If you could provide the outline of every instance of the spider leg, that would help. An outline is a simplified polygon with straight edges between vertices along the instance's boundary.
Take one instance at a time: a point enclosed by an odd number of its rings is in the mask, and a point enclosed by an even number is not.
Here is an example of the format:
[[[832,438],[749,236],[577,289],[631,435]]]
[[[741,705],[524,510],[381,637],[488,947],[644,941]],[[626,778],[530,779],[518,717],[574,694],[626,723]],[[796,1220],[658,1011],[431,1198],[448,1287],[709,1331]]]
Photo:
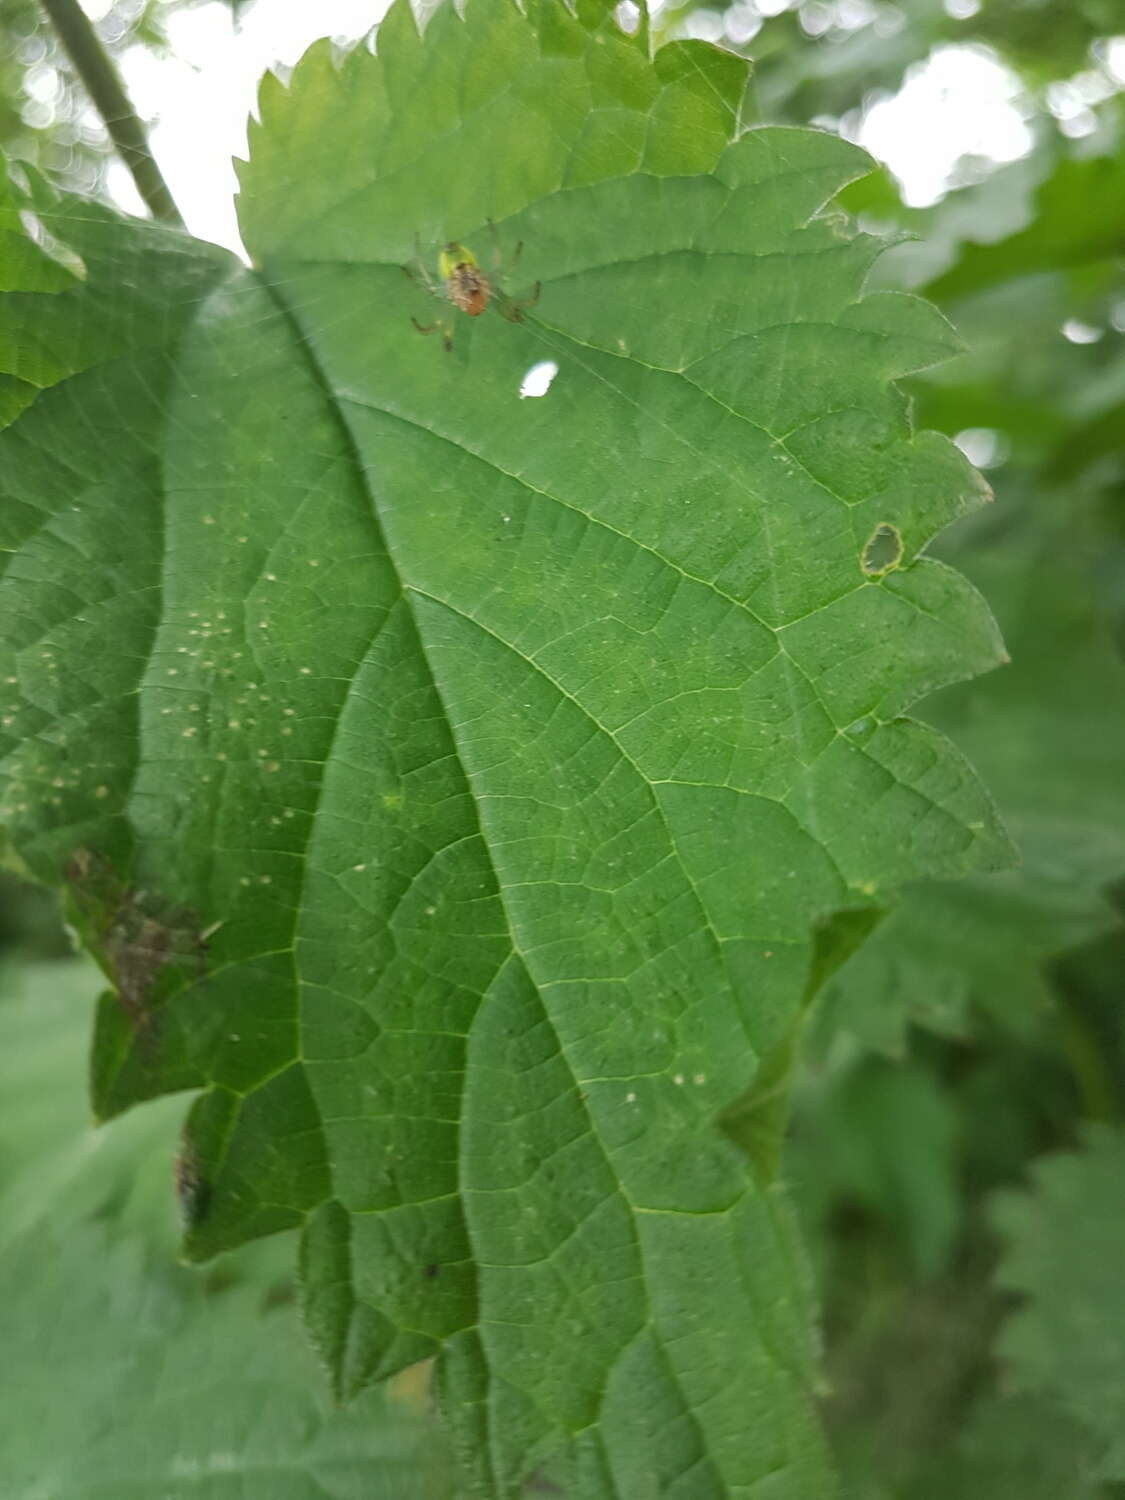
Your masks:
[[[489,218],[487,223],[492,239],[492,269],[497,276],[502,272],[507,276],[514,272],[518,264],[523,248],[522,240],[516,244],[514,251],[505,265],[498,231],[493,220]]]
[[[452,352],[452,332],[448,326],[440,320],[425,326],[421,324],[412,315],[410,320],[415,330],[421,334],[426,335],[436,332],[441,334],[443,345],[446,352]]]
[[[523,311],[535,305],[539,299],[540,283],[537,282],[529,294],[520,298],[505,298],[503,303],[497,302],[497,306],[502,316],[511,322],[516,323],[523,321]]]
[[[412,264],[402,266],[403,273],[421,287],[430,295],[439,299],[444,298],[444,290],[432,277],[426,267],[422,252],[420,237],[416,232],[414,236],[415,257]]]
[[[442,295],[440,291],[420,261],[416,267],[405,265],[401,267],[404,273],[411,281],[420,286],[431,296],[438,297]]]
[[[531,304],[528,300],[515,298],[502,294],[495,298],[493,304],[500,315],[507,321],[513,323],[519,323],[523,321],[523,309]]]

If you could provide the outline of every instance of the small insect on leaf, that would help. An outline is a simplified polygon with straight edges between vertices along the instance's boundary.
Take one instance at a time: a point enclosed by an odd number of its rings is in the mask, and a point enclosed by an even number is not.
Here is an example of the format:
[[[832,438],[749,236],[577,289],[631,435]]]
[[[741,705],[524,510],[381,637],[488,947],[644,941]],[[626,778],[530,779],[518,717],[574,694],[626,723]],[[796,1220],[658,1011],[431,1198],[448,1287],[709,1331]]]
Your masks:
[[[481,316],[492,302],[507,321],[521,322],[523,310],[538,301],[539,285],[535,285],[530,294],[522,298],[515,298],[500,290],[500,278],[504,268],[497,231],[489,220],[489,225],[493,238],[493,266],[491,275],[485,272],[473,252],[461,242],[449,241],[438,254],[436,281],[427,271],[417,236],[415,242],[416,256],[414,266],[403,266],[405,274],[435,298],[451,303],[457,310],[471,317]],[[447,353],[452,347],[453,328],[441,318],[425,326],[412,316],[411,321],[417,332],[425,334],[440,332]],[[506,270],[513,271],[522,251],[522,242],[516,246]]]
[[[492,294],[492,287],[488,276],[479,266],[474,255],[466,247],[451,241],[439,255],[439,273],[443,281],[447,298],[456,307],[470,316],[479,316],[486,310]]]

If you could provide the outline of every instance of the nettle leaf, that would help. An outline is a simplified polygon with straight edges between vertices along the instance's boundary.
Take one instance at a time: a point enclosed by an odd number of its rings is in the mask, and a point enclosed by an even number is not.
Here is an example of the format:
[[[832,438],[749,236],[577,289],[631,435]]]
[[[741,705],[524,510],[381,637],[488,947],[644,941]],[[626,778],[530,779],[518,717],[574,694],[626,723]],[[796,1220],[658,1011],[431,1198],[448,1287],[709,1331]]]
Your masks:
[[[1046,1158],[1035,1164],[1030,1191],[997,1194],[992,1217],[1006,1245],[998,1276],[1001,1285],[1026,1299],[1004,1328],[999,1345],[1017,1389],[1038,1393],[1060,1404],[1097,1445],[1097,1476],[1105,1482],[1125,1480],[1125,1239],[1125,1134],[1120,1127],[1090,1126],[1082,1150]]]
[[[1096,1447],[1089,1435],[1054,1401],[1011,1395],[1004,1397],[985,1395],[972,1407],[951,1452],[927,1455],[916,1478],[902,1492],[905,1500],[942,1500],[951,1495],[960,1500],[1055,1500],[1063,1494],[1070,1500],[1106,1500],[1106,1489],[1098,1480]]]
[[[840,1028],[881,1051],[902,1052],[910,1022],[953,1035],[972,1030],[974,1010],[987,1012],[1007,1029],[1024,1035],[1041,1027],[1054,1008],[1049,960],[1069,949],[1121,929],[1121,917],[1108,892],[1125,868],[1125,792],[1118,748],[1125,738],[1125,668],[1098,588],[1123,555],[1119,539],[1096,495],[1059,491],[1012,477],[1008,494],[989,515],[965,526],[952,556],[994,604],[1013,663],[985,692],[982,684],[956,686],[926,705],[925,714],[964,747],[989,784],[999,789],[1001,811],[1022,852],[1019,870],[973,876],[961,882],[921,882],[908,889],[879,929],[826,985],[815,1026],[822,1049]]]
[[[1016,277],[1041,274],[1053,270],[1089,268],[1102,261],[1116,262],[1125,223],[1121,194],[1125,185],[1125,152],[1061,160],[1039,186],[1025,227],[992,243],[972,243],[964,247],[955,264],[931,282],[927,290],[944,301],[967,296]]]
[[[914,430],[893,378],[947,356],[957,341],[940,314],[906,294],[861,295],[878,244],[820,208],[870,163],[855,147],[816,131],[738,129],[744,65],[697,42],[648,56],[605,17],[485,1],[436,13],[423,41],[405,4],[387,14],[374,55],[312,48],[287,87],[267,79],[239,205],[253,271],[166,231],[70,207],[51,225],[87,266],[84,283],[54,297],[94,353],[10,428],[2,456],[8,526],[5,809],[21,859],[43,879],[67,882],[72,914],[114,985],[99,1004],[92,1083],[102,1117],[169,1090],[196,1089],[179,1170],[192,1257],[299,1224],[307,1317],[343,1393],[433,1354],[471,1488],[510,1496],[540,1463],[569,1496],[821,1496],[828,1481],[811,1401],[815,1375],[803,1263],[766,1164],[804,1001],[871,922],[882,893],[901,880],[1004,863],[1010,847],[975,776],[940,734],[903,716],[916,697],[998,661],[997,633],[977,592],[920,551],[944,523],[981,503],[985,487],[950,442]],[[471,318],[426,291],[448,241],[464,244],[495,283],[484,315]],[[525,373],[548,360],[558,368],[546,397],[520,399]]]

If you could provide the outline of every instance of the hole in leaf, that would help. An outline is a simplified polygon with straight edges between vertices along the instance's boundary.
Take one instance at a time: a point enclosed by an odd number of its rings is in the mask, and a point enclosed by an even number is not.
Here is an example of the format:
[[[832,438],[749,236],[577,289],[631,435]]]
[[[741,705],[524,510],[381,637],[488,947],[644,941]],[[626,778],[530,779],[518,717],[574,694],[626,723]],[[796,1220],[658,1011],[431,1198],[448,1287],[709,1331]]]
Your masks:
[[[845,728],[844,732],[854,739],[861,740],[869,737],[876,727],[876,721],[872,716],[864,715],[852,722]]]
[[[887,523],[880,523],[871,535],[864,548],[862,556],[862,570],[869,575],[880,575],[897,566],[902,559],[903,549],[901,536],[897,528]]]
[[[525,374],[519,389],[519,399],[542,397],[546,395],[558,371],[558,365],[552,361],[542,361],[530,367]]]

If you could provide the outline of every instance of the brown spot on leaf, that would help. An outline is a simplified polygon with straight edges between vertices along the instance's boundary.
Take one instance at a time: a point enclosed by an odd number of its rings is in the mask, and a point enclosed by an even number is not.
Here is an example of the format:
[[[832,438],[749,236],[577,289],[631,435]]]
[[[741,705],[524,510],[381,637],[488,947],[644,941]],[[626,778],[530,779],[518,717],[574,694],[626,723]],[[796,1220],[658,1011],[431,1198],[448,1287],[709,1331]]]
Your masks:
[[[536,1470],[529,1475],[524,1486],[525,1494],[532,1495],[562,1495],[563,1492],[560,1487],[541,1470]]]
[[[65,873],[77,925],[83,938],[101,960],[135,1035],[151,1050],[157,1043],[157,1027],[154,1009],[167,968],[188,969],[193,978],[204,972],[207,937],[215,930],[213,926],[204,931],[194,914],[163,901],[157,894],[123,883],[104,856],[87,849],[78,849],[69,860]]]
[[[197,1154],[189,1141],[184,1139],[174,1165],[174,1178],[176,1194],[184,1227],[188,1233],[198,1226],[205,1217],[209,1206],[211,1190],[202,1170]]]

